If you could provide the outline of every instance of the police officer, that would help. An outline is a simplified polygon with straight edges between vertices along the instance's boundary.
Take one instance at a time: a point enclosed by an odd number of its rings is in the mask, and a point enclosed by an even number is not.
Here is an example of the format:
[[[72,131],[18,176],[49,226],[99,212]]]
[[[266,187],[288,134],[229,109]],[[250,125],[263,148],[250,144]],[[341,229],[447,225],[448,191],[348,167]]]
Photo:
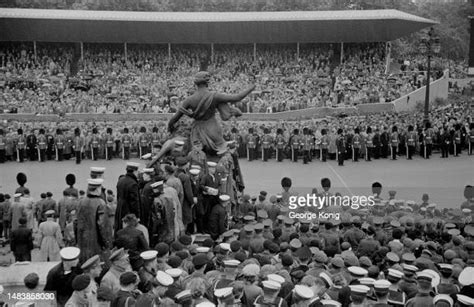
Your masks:
[[[58,128],[56,131],[55,147],[56,155],[56,160],[59,161],[63,161],[63,153],[65,145],[65,138],[62,134],[62,130]]]
[[[15,140],[16,149],[17,155],[17,161],[22,163],[23,162],[24,162],[25,153],[26,143],[26,139],[23,133],[23,131],[21,128],[17,130],[18,137]]]
[[[391,150],[391,159],[393,160],[397,160],[398,147],[399,141],[399,137],[397,125],[392,127],[392,132],[390,136]]]
[[[270,151],[273,141],[273,139],[271,135],[270,134],[270,130],[267,128],[264,129],[264,134],[262,138],[262,160],[265,162],[267,162],[270,157],[270,155],[271,151]]]
[[[247,148],[247,153],[248,159],[249,161],[253,161],[256,157],[257,138],[254,133],[254,129],[253,128],[249,128],[248,130],[249,134],[248,133]]]
[[[92,158],[94,161],[98,160],[99,156],[99,152],[100,138],[98,135],[98,131],[97,128],[93,128],[92,133],[93,134],[91,140],[90,146],[92,155]]]
[[[122,158],[127,161],[130,157],[130,148],[132,143],[132,139],[130,135],[129,134],[129,130],[126,126],[123,131],[123,134],[121,140],[123,148],[122,154]]]
[[[293,162],[297,162],[298,160],[298,158],[300,143],[299,129],[294,129],[293,134],[290,138],[290,140],[289,140],[292,153],[292,160]]]
[[[326,129],[322,129],[321,132],[322,136],[320,141],[321,155],[321,160],[322,162],[326,162],[328,153],[329,142],[329,138],[327,134],[327,130]]]
[[[276,142],[276,159],[278,162],[282,162],[283,158],[283,153],[285,145],[285,139],[283,135],[283,129],[279,128],[277,130],[277,134],[275,142]]]
[[[37,139],[38,153],[38,161],[43,162],[45,162],[46,151],[47,147],[47,140],[45,135],[45,131],[44,129],[40,129],[39,131],[39,135]]]
[[[338,136],[336,142],[336,153],[339,167],[344,165],[345,151],[345,139],[343,133],[343,131],[340,127],[337,132]]]
[[[415,153],[416,143],[417,136],[412,125],[409,125],[408,130],[406,142],[407,150],[407,158],[408,160],[412,160],[413,154]]]
[[[354,129],[354,135],[352,139],[352,158],[354,162],[358,162],[359,154],[360,156],[360,151],[362,140],[360,134],[360,130],[358,127]]]
[[[148,135],[146,133],[146,129],[145,127],[141,127],[140,130],[140,135],[138,140],[139,142],[139,151],[140,157],[148,153],[149,141]]]
[[[113,135],[112,134],[112,128],[108,127],[110,128],[107,128],[107,133],[105,137],[105,141],[106,159],[108,160],[112,160],[113,153],[114,139]]]
[[[366,151],[366,161],[371,161],[371,157],[373,156],[374,148],[374,134],[372,133],[372,129],[369,125],[366,130],[367,135],[365,139]]]
[[[431,155],[433,142],[433,138],[434,134],[432,127],[431,129],[431,125],[428,121],[425,126],[424,139],[424,158],[428,160]]]

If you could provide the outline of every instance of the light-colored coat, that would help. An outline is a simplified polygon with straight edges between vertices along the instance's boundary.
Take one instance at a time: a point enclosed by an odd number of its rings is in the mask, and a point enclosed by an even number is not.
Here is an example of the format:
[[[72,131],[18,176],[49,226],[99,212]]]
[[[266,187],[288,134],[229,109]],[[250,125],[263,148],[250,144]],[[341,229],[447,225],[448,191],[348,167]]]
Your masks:
[[[40,246],[40,257],[41,261],[48,261],[59,261],[61,260],[59,252],[62,245],[63,247],[63,240],[60,227],[58,223],[52,220],[48,220],[39,224],[39,230],[40,240],[39,238]]]

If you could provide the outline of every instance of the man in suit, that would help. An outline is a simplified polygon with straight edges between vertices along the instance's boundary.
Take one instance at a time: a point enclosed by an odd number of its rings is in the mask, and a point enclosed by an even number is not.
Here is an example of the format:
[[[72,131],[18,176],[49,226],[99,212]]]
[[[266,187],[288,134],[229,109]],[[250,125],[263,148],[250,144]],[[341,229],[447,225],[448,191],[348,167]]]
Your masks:
[[[126,169],[126,174],[120,178],[117,184],[117,207],[115,215],[115,223],[114,227],[116,232],[122,228],[122,220],[127,214],[132,213],[136,216],[140,216],[140,201],[138,179],[137,179],[139,163],[129,162],[128,161]]]
[[[26,261],[31,261],[31,251],[33,248],[33,243],[32,230],[26,227],[27,220],[24,216],[19,219],[19,227],[11,233],[10,247],[15,257],[15,262]]]
[[[228,222],[227,211],[226,207],[230,202],[230,197],[227,195],[220,195],[219,200],[220,200],[219,204],[215,205],[212,209],[209,218],[209,228],[212,239],[216,240],[222,234],[227,230]]]

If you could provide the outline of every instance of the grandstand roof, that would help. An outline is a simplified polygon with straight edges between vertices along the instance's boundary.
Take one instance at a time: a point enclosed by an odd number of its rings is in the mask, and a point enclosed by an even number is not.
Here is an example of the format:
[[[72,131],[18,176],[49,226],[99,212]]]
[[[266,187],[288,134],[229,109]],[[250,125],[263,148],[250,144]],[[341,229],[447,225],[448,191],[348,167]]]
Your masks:
[[[15,9],[1,8],[0,15],[0,41],[94,42],[123,43],[259,43],[374,42],[390,41],[435,24],[435,21],[395,10],[310,11],[268,12],[133,12],[111,11],[68,10]]]

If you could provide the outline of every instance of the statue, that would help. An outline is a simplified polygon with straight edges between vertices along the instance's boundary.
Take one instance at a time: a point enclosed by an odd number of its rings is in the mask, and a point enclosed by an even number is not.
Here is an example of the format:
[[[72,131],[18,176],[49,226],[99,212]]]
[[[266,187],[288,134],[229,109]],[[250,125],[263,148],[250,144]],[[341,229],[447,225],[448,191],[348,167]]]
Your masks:
[[[255,84],[241,92],[236,94],[227,94],[210,91],[208,87],[210,76],[209,72],[202,71],[196,74],[194,82],[197,87],[196,92],[185,100],[181,106],[168,123],[168,129],[171,134],[171,138],[164,143],[159,153],[149,164],[150,167],[162,158],[162,157],[175,150],[176,146],[181,146],[184,141],[187,145],[192,144],[194,140],[200,140],[203,145],[203,149],[206,154],[211,156],[215,156],[217,152],[227,149],[227,144],[223,137],[222,129],[215,115],[217,109],[222,120],[227,121],[233,116],[237,117],[241,116],[241,111],[229,105],[241,101],[255,89]],[[184,114],[194,120],[191,125],[190,134],[190,139],[177,133],[176,124]]]

